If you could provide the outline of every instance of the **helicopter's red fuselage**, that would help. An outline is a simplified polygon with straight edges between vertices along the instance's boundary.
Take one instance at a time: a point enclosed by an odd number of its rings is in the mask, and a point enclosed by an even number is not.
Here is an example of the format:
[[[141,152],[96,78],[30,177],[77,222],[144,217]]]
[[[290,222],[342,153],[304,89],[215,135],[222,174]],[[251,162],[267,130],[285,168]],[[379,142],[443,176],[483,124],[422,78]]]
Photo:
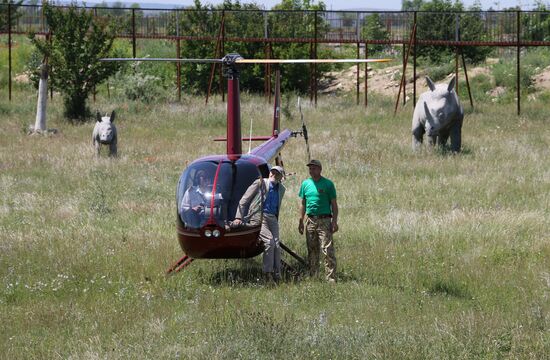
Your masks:
[[[268,177],[269,171],[268,162],[278,155],[280,150],[292,134],[289,130],[284,130],[279,134],[271,137],[265,142],[252,150],[250,154],[240,155],[236,158],[225,155],[217,155],[204,157],[194,161],[183,173],[179,181],[176,197],[178,206],[177,227],[178,240],[182,249],[190,258],[247,258],[259,255],[264,249],[263,244],[259,241],[260,225],[233,228],[230,226],[235,214],[240,199],[246,190],[256,179]],[[205,172],[210,179],[211,189],[210,193],[200,217],[195,224],[192,219],[186,218],[186,212],[183,208],[184,194],[190,187],[193,177],[200,171]],[[218,237],[213,234],[216,229],[219,233]]]
[[[229,226],[235,215],[236,207],[243,193],[254,180],[265,175],[269,170],[265,159],[254,155],[242,155],[236,160],[232,160],[226,155],[204,157],[194,161],[182,174],[176,196],[178,205],[177,228],[178,241],[183,251],[192,258],[244,258],[253,257],[263,252],[263,246],[259,240],[260,225],[235,228]],[[185,212],[180,205],[183,198],[183,189],[188,187],[189,177],[194,175],[198,171],[204,171],[210,177],[209,182],[214,190],[210,194],[211,204],[206,204],[198,223],[186,218]],[[215,229],[219,232],[218,236],[212,235]]]
[[[280,82],[277,75],[276,98],[272,136],[243,139],[241,135],[241,127],[238,71],[233,63],[227,68],[228,88],[227,113],[227,137],[223,140],[227,142],[227,154],[207,156],[194,161],[181,175],[176,194],[177,212],[177,236],[182,249],[190,258],[245,258],[257,256],[265,249],[259,238],[264,203],[260,203],[260,223],[251,221],[244,225],[232,226],[240,200],[250,185],[258,179],[265,178],[269,175],[269,162],[280,155],[280,151],[292,134],[289,130],[279,131]],[[242,154],[242,140],[264,140],[265,142],[251,150],[249,154]]]
[[[202,231],[186,229],[179,220],[177,226],[178,241],[183,251],[189,256],[196,259],[202,258],[211,259],[222,258],[226,259],[231,258],[250,258],[258,255],[265,249],[259,240],[259,235],[261,226],[243,231],[236,231],[231,233],[227,233],[218,238],[210,237],[205,237]]]

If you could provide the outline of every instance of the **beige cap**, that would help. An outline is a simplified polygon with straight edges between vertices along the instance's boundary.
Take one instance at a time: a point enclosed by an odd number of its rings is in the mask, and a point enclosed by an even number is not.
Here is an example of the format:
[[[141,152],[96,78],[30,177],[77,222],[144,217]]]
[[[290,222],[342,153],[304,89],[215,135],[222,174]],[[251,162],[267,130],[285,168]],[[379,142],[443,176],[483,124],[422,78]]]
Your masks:
[[[306,166],[310,166],[314,165],[319,167],[322,168],[321,162],[318,160],[310,160],[307,164]]]
[[[282,167],[280,166],[275,166],[271,167],[270,171],[275,171],[279,172],[282,175],[284,175],[284,171]]]

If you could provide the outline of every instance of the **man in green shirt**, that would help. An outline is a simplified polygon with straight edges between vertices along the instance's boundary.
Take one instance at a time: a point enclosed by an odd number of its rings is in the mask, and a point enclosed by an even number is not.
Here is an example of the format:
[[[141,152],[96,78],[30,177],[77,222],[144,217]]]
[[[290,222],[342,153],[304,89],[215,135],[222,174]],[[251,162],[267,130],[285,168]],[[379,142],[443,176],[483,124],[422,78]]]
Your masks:
[[[303,234],[305,228],[308,253],[308,263],[311,275],[316,276],[319,272],[320,251],[323,251],[326,279],[330,282],[335,282],[336,262],[335,253],[332,234],[338,231],[338,209],[335,186],[331,180],[321,176],[322,166],[320,160],[311,160],[307,165],[309,169],[310,178],[303,181],[300,188],[299,197],[302,199],[298,231]]]

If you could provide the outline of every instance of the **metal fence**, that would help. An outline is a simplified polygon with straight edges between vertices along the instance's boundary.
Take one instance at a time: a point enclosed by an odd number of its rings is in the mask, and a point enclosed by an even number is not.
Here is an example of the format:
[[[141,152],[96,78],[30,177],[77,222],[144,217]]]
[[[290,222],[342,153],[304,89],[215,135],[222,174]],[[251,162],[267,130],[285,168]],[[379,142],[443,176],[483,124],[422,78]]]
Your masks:
[[[550,46],[550,12],[532,11],[481,11],[445,12],[401,11],[317,11],[243,10],[146,9],[94,7],[85,9],[94,13],[95,17],[116,19],[118,25],[117,36],[122,38],[200,40],[216,41],[218,28],[209,25],[219,23],[221,19],[225,18],[224,40],[244,42],[305,42],[330,43],[407,44],[415,22],[427,24],[434,22],[446,22],[449,31],[433,33],[426,32],[423,37],[416,37],[417,44],[436,44],[452,46],[518,46]],[[49,30],[40,5],[24,5],[17,7],[7,4],[0,4],[0,13],[6,19],[0,20],[0,34],[26,34],[33,33],[45,35]],[[384,39],[369,39],[364,31],[374,15],[384,26],[388,36]],[[476,34],[474,39],[457,36],[464,33],[473,18],[483,23],[482,34]],[[204,19],[202,27],[188,27],[180,24],[191,17]],[[10,16],[12,25],[8,26]],[[231,26],[239,23],[238,27]]]
[[[519,75],[520,47],[550,46],[550,12],[532,11],[474,11],[452,12],[390,11],[295,11],[241,10],[147,9],[93,7],[84,9],[93,13],[98,19],[103,18],[115,19],[117,24],[117,37],[132,40],[133,57],[137,57],[136,39],[165,39],[176,41],[179,47],[179,41],[207,41],[213,44],[221,42],[221,50],[232,42],[259,42],[268,46],[279,43],[301,43],[310,45],[312,58],[317,58],[317,44],[358,44],[357,58],[360,54],[359,47],[374,44],[399,45],[413,47],[427,45],[438,45],[459,49],[463,47],[480,46],[515,47],[518,54],[518,114],[519,110]],[[0,4],[0,34],[8,34],[9,60],[9,90],[11,100],[11,35],[36,33],[45,36],[50,32],[41,6]],[[383,29],[384,37],[371,38],[367,29],[375,23]],[[312,74],[312,96],[316,97],[317,72],[314,67]],[[414,76],[416,80],[416,51],[413,51]],[[440,31],[431,31],[433,23],[438,23]],[[407,58],[403,58],[405,71]],[[414,96],[416,100],[416,82]]]

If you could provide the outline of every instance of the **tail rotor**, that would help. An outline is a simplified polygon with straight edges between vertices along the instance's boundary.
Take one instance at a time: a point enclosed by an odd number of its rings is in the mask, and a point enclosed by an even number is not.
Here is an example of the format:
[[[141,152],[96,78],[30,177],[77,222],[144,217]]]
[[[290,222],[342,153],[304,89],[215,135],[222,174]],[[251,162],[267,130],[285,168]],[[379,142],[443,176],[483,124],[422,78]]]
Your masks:
[[[301,99],[302,98],[298,97],[298,106],[302,125],[302,129],[301,134],[304,138],[306,146],[307,156],[308,163],[311,159],[309,143],[308,138],[308,133],[303,114],[301,106]]]

